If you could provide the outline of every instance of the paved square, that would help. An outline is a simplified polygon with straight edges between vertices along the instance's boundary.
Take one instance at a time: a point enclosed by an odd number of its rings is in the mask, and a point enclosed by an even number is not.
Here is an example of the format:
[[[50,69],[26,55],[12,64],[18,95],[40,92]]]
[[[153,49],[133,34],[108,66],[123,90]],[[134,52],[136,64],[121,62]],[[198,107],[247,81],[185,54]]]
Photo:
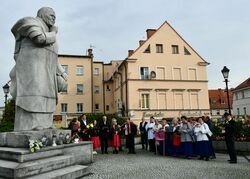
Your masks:
[[[196,159],[187,160],[187,159],[169,157],[157,156],[149,152],[137,148],[137,154],[133,155],[133,154],[128,155],[127,153],[123,152],[117,155],[113,154],[99,154],[95,156],[94,163],[90,165],[89,170],[92,174],[84,178],[90,179],[103,178],[101,179],[110,178],[116,179],[121,178],[133,179],[135,178],[141,179],[141,178],[145,179],[150,178],[150,179],[183,178],[193,178],[191,179],[200,178],[217,179],[230,178],[238,178],[242,179],[246,178],[250,179],[250,163],[243,156],[238,156],[238,164],[231,164],[227,163],[228,155],[224,154],[217,154],[217,158],[215,160],[211,160],[207,162]]]

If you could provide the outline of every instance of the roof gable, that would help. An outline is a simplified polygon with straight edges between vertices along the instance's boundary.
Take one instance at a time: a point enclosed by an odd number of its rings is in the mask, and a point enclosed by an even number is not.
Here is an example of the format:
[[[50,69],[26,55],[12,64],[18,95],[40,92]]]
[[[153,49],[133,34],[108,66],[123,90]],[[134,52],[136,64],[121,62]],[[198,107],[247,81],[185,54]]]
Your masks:
[[[210,64],[202,58],[186,41],[182,38],[180,34],[178,34],[174,28],[166,21],[157,29],[156,29],[154,33],[150,34],[150,35],[146,40],[140,41],[139,42],[140,45],[139,46],[132,54],[130,50],[130,53],[129,58],[136,58],[136,55],[139,53],[143,53],[148,46],[152,43],[153,44],[157,43],[161,43],[160,41],[158,42],[159,38],[159,37],[156,36],[162,36],[163,33],[164,35],[164,39],[161,39],[162,43],[165,40],[165,42],[172,43],[172,45],[180,45],[180,52],[184,54],[185,49],[186,50],[192,54],[190,55],[195,55],[201,60],[199,61],[208,64]],[[174,37],[174,39],[170,39],[169,37]],[[171,46],[169,43],[168,46]]]

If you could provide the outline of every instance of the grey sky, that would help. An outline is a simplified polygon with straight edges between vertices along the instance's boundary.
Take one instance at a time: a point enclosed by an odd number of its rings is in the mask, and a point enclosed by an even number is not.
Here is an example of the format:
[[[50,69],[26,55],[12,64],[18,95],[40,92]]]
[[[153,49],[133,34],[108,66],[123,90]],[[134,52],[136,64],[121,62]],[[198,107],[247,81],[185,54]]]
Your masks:
[[[9,0],[1,2],[0,11],[0,85],[3,86],[9,79],[9,72],[14,64],[13,56],[14,44],[14,39],[10,31],[11,28],[18,19],[27,16],[36,16],[36,12],[40,7],[47,6],[53,7],[57,15],[56,23],[59,28],[58,40],[59,42],[59,54],[86,55],[86,49],[93,45],[95,60],[101,60],[107,62],[116,59],[122,59],[126,58],[128,49],[135,49],[138,45],[138,41],[146,37],[145,30],[149,28],[157,28],[166,20],[170,23],[183,38],[205,59],[211,63],[207,68],[209,84],[209,88],[224,88],[223,78],[220,71],[225,64],[230,70],[230,87],[234,87],[250,76],[250,13],[249,9],[250,5],[250,0],[153,0],[69,0],[21,0]],[[0,106],[2,106],[4,101],[4,95],[2,89],[0,89]]]

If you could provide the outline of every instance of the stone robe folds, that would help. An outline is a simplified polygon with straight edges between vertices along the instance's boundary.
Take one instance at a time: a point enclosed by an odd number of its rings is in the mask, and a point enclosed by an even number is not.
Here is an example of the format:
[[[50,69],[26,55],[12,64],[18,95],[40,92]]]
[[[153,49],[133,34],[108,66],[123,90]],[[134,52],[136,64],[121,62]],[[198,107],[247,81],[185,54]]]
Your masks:
[[[55,110],[57,99],[57,93],[67,85],[61,76],[64,71],[62,67],[59,63],[57,54],[58,50],[56,42],[56,32],[49,32],[49,27],[39,18],[27,17],[20,20],[13,26],[12,31],[15,37],[16,42],[14,58],[17,63],[10,73],[11,81],[11,86],[10,90],[11,94],[16,100],[15,131],[26,130],[31,130],[37,128],[51,128],[53,122],[52,115]]]

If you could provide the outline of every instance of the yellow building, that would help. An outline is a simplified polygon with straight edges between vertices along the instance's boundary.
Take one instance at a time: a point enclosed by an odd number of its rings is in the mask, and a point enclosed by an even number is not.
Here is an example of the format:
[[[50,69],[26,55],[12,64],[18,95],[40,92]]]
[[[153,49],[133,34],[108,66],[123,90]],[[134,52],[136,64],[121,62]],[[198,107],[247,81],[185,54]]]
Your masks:
[[[70,105],[72,101],[72,107],[68,106],[70,112],[76,112],[76,103],[77,99],[83,102],[83,112],[91,112],[116,113],[122,116],[128,116],[137,121],[144,117],[148,118],[152,116],[160,119],[178,117],[182,115],[193,116],[209,115],[208,84],[206,67],[209,63],[204,60],[168,23],[164,22],[158,29],[147,29],[147,40],[139,40],[139,47],[135,50],[129,50],[128,57],[124,60],[111,61],[108,65],[101,62],[92,62],[91,57],[86,57],[84,60],[80,58],[75,60],[63,57],[59,57],[61,64],[68,64],[72,68],[76,68],[78,62],[85,67],[84,75],[80,77],[73,74],[69,73],[69,78],[74,81],[69,81],[69,86],[78,83],[82,80],[83,84],[88,81],[88,87],[93,92],[85,93],[91,96],[84,95],[79,96],[72,94],[77,97],[66,97],[71,94],[69,90],[68,95],[60,95],[59,103],[66,103],[67,99]],[[87,74],[88,68],[93,71]],[[91,110],[89,106],[92,106],[92,112]]]

